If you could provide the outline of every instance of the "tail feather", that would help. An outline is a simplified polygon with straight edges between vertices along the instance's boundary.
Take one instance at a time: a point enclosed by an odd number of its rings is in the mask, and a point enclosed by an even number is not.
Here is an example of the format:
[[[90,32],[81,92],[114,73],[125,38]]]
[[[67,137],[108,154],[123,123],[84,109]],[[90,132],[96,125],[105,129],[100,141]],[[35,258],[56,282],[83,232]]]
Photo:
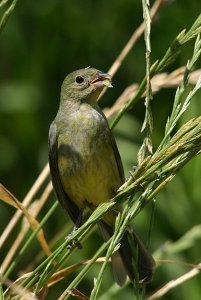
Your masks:
[[[123,261],[119,253],[120,252],[116,252],[112,255],[111,259],[112,267],[114,278],[116,282],[119,286],[121,286],[125,283],[127,275],[127,271]],[[112,228],[105,223],[104,221],[101,221],[97,224],[99,224],[99,227],[104,240],[107,241],[112,236],[113,232]]]
[[[118,285],[121,286],[125,283],[127,276],[127,271],[123,261],[118,251],[112,255],[111,259],[113,274],[115,280]]]
[[[118,251],[112,257],[112,265],[115,279],[118,284],[122,286],[125,281],[127,274],[132,282],[136,279],[136,274],[133,263],[135,262],[137,257],[136,267],[138,274],[138,279],[140,283],[147,283],[151,281],[153,276],[153,269],[155,264],[154,260],[145,247],[140,239],[134,231],[129,228],[125,233],[123,237],[120,242],[120,247]],[[108,240],[113,234],[113,228],[111,227],[103,221],[99,223],[104,240]]]
[[[148,283],[152,280],[153,274],[153,269],[155,264],[154,260],[150,254],[147,250],[142,242],[135,232],[126,231],[121,241],[121,245],[119,251],[121,257],[128,273],[128,275],[131,281],[134,281],[135,277],[135,275],[133,263],[137,258],[136,266],[138,274],[138,279],[140,283],[145,282],[143,283]],[[135,250],[135,253],[133,253],[132,248],[136,249]],[[131,246],[130,243],[134,243]]]

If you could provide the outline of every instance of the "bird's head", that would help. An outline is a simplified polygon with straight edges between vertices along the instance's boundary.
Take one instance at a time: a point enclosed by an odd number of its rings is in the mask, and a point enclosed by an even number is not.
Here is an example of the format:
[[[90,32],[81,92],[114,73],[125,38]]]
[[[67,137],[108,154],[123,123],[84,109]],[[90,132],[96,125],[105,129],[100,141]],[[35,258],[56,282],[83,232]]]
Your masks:
[[[67,100],[68,101],[79,101],[86,102],[90,104],[95,104],[97,100],[99,95],[104,87],[112,87],[111,80],[111,76],[96,69],[88,67],[90,68],[81,69],[73,72],[68,75],[64,80],[61,90],[61,100],[63,101]]]

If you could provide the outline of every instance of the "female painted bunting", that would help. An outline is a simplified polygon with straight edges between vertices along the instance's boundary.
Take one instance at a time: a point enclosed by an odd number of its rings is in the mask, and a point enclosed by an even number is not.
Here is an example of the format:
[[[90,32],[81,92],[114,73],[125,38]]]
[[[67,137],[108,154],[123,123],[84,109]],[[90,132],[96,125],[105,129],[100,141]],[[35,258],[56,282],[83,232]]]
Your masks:
[[[98,97],[105,86],[111,87],[111,76],[93,68],[87,68],[74,71],[66,77],[62,85],[61,90],[60,106],[55,119],[50,127],[49,138],[49,162],[53,185],[57,196],[61,204],[68,213],[75,224],[79,221],[82,210],[87,207],[93,210],[101,203],[107,201],[115,196],[118,189],[125,181],[123,168],[120,156],[114,139],[105,116],[98,106],[97,101]],[[137,265],[140,282],[148,282],[152,279],[153,271],[154,261],[135,232],[129,228],[125,233],[121,241],[120,249],[112,256],[112,265],[116,282],[120,285],[124,284],[127,274],[133,282],[134,274],[132,259],[133,254],[130,246],[129,241],[133,241],[134,245],[138,250],[138,258]],[[118,206],[115,210],[107,213],[99,224],[105,240],[112,235],[116,217],[121,208]]]

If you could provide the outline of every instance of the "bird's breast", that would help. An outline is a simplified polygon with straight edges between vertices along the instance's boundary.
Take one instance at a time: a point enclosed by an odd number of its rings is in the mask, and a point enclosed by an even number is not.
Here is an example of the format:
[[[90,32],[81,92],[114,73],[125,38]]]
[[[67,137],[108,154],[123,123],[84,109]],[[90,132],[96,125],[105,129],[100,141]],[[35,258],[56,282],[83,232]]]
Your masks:
[[[100,203],[109,199],[115,195],[116,191],[121,184],[117,165],[111,142],[111,134],[106,121],[102,115],[95,111],[89,115],[77,112],[74,117],[61,129],[58,138],[58,163],[62,184],[67,195],[80,207],[84,207],[87,205],[97,207]]]

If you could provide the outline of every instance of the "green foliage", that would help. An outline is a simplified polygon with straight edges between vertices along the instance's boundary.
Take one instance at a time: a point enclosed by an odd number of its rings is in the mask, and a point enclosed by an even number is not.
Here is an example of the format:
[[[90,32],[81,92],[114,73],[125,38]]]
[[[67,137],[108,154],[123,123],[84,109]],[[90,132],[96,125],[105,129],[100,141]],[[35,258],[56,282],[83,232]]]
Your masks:
[[[140,83],[135,93],[113,119],[112,123],[126,172],[136,164],[137,158],[139,163],[117,195],[112,201],[99,207],[76,232],[64,241],[64,237],[70,232],[72,224],[66,225],[68,218],[56,202],[53,193],[37,218],[40,222],[39,227],[26,233],[15,256],[0,276],[0,299],[4,297],[3,292],[10,283],[20,277],[19,272],[33,271],[20,281],[24,288],[31,288],[35,294],[46,292],[46,285],[57,270],[78,263],[87,258],[92,259],[80,270],[75,268],[73,273],[69,272],[60,283],[49,288],[46,299],[56,299],[63,293],[65,299],[69,296],[68,292],[75,288],[94,299],[125,299],[145,298],[167,282],[187,272],[192,266],[179,263],[158,263],[153,281],[141,295],[137,287],[133,288],[129,283],[120,289],[114,284],[112,274],[107,268],[109,258],[114,250],[118,248],[119,241],[129,223],[134,223],[143,236],[149,231],[150,239],[149,244],[155,258],[195,263],[200,262],[201,231],[200,226],[200,193],[201,159],[199,155],[201,147],[201,110],[199,102],[201,82],[200,78],[193,86],[190,80],[190,73],[200,67],[200,48],[201,16],[197,15],[200,5],[200,0],[186,1],[184,5],[182,0],[171,3],[161,9],[156,20],[150,24],[148,1],[143,0],[143,9],[139,1],[111,0],[105,6],[105,1],[61,1],[47,0],[40,3],[2,0],[0,4],[1,19],[0,24],[1,53],[0,94],[1,133],[0,138],[1,155],[0,166],[1,182],[20,199],[24,196],[47,161],[47,137],[49,126],[57,110],[61,83],[66,74],[75,69],[89,65],[107,71],[129,38],[133,30],[139,25],[143,18],[143,10],[146,23],[145,42],[141,38],[126,58],[113,81],[114,89],[107,92],[102,100],[103,106],[111,106],[119,95],[128,85],[136,81]],[[123,213],[116,219],[116,230],[114,235],[105,245],[93,230],[94,226],[104,213],[113,207],[116,201],[125,202]],[[171,71],[182,65],[186,65],[184,76],[175,93],[171,87],[161,90],[152,96],[150,78],[162,71]],[[199,299],[201,294],[199,274],[188,282],[176,287],[161,299],[178,299],[178,293],[181,299]],[[19,222],[9,237],[3,244],[0,254],[0,264],[4,261],[10,248],[25,227],[24,220]],[[13,215],[13,209],[0,202],[0,233],[4,231]],[[36,237],[41,227],[44,231],[53,254],[46,258],[39,248]],[[46,179],[37,193],[31,192],[35,200],[48,197],[51,189],[45,187]],[[67,244],[74,240],[82,241],[83,249],[66,249]],[[106,260],[101,264],[95,264],[96,259],[106,254]],[[146,99],[146,112],[141,98],[145,91]],[[17,290],[18,282],[17,287],[13,286],[12,291],[20,295],[23,291]],[[30,207],[30,213],[34,213],[34,207]]]

